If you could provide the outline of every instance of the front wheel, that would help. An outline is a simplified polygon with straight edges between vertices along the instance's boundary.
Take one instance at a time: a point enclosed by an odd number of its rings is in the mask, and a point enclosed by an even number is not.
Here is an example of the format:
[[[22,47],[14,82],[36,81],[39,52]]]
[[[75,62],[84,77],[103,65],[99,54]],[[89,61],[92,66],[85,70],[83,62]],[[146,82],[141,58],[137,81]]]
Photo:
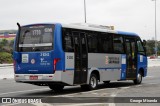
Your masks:
[[[138,74],[136,79],[132,81],[135,83],[133,84],[141,84],[142,80],[142,75],[141,70]]]

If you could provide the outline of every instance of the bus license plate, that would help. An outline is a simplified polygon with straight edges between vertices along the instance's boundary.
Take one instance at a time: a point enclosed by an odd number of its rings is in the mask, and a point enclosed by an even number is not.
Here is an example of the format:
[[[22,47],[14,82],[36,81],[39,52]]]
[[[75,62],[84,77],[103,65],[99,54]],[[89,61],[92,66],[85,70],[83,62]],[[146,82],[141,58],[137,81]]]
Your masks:
[[[38,76],[30,76],[30,80],[38,80]]]

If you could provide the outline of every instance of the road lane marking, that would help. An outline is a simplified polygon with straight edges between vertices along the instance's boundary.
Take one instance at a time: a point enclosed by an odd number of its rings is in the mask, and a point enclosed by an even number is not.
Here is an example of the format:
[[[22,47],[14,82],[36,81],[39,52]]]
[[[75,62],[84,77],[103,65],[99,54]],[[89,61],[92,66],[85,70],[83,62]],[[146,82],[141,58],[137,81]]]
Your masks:
[[[11,92],[1,93],[0,95],[11,94],[24,92],[28,92],[32,91],[30,92],[35,91],[46,90],[50,88],[42,88],[44,89],[39,89],[27,90],[21,91]]]
[[[143,85],[136,85],[136,87],[141,87]]]
[[[118,87],[122,89],[116,89],[118,90],[110,95],[112,97],[116,97],[116,96],[118,93],[119,92],[122,90],[130,88],[131,87]]]
[[[146,78],[153,78],[155,76],[146,76]]]
[[[118,87],[122,89],[127,89],[131,87]]]
[[[96,93],[96,91],[101,91],[108,90],[108,88],[106,88],[102,89],[94,90],[90,91],[86,91],[77,93],[67,94],[62,95],[50,96],[52,97],[56,97],[69,96],[73,96],[78,94],[78,95],[91,93]],[[109,88],[112,89],[117,89],[115,88]]]
[[[99,93],[90,93],[96,95]]]
[[[119,92],[125,89],[131,88],[129,87],[118,87],[122,89],[116,89],[118,90],[110,95],[112,97],[116,97]],[[109,106],[116,106],[115,103],[109,103]]]
[[[157,84],[155,85],[159,85],[159,83],[147,83],[151,85]]]

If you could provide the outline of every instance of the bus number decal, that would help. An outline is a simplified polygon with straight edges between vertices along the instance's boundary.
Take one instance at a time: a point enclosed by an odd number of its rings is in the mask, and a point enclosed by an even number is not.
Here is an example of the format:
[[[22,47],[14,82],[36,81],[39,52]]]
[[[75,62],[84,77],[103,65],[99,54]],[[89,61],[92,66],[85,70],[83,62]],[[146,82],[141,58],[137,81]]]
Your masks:
[[[40,53],[40,56],[44,56],[45,57],[49,56],[49,53]]]
[[[44,32],[52,32],[52,28],[46,28],[45,27]]]
[[[33,30],[32,33],[34,35],[41,35],[41,30]]]
[[[41,58],[40,59],[40,65],[46,65],[44,66],[51,65],[50,62],[49,63],[45,57],[51,56],[50,55],[49,53],[40,53]]]

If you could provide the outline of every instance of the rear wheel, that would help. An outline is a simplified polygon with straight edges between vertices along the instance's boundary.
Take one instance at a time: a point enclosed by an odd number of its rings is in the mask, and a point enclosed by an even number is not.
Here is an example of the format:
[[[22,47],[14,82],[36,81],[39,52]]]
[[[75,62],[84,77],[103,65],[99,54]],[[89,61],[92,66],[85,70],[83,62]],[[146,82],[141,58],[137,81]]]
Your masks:
[[[91,74],[90,78],[89,85],[85,84],[87,85],[81,85],[81,88],[84,90],[92,90],[97,88],[98,83],[97,76],[95,74]]]
[[[56,92],[62,91],[64,87],[64,85],[56,84],[50,84],[49,87],[50,89],[55,91]]]
[[[90,89],[93,90],[91,89],[96,89],[98,84],[97,76],[95,74],[91,74],[89,85]]]
[[[142,73],[141,70],[138,74],[136,79],[132,81],[135,83],[133,84],[141,84],[142,80]]]

